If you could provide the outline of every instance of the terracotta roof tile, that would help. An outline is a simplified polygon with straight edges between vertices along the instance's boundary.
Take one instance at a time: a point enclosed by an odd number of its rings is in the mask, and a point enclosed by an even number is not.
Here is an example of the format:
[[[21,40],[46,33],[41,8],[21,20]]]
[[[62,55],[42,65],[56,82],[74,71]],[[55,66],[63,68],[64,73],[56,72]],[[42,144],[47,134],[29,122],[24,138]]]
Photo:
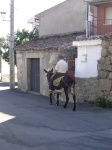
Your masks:
[[[76,32],[67,34],[59,35],[54,35],[50,36],[42,37],[36,40],[30,41],[24,44],[19,45],[15,47],[15,50],[23,51],[26,50],[57,50],[63,47],[66,47],[67,45],[71,46],[70,45],[72,46],[72,42],[77,39],[75,38],[80,35],[85,35],[85,31],[79,31],[81,32]]]

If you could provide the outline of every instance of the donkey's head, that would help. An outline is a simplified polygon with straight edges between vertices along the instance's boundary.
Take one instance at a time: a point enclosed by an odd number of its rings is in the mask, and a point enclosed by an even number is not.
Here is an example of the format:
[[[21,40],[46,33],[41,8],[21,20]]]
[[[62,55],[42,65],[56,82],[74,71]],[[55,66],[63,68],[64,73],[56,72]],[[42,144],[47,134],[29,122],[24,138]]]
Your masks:
[[[44,71],[47,75],[46,76],[49,84],[50,79],[53,74],[53,68],[50,70],[48,70],[44,69]]]

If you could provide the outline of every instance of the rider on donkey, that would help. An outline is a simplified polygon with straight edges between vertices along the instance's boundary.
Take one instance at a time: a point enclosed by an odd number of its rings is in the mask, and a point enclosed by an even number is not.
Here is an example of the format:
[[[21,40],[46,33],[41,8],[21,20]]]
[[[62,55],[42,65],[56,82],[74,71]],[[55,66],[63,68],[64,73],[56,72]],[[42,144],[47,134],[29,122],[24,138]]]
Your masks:
[[[68,70],[68,65],[66,61],[64,60],[64,56],[60,55],[59,58],[59,60],[56,65],[55,68],[53,75],[51,77],[49,84],[49,89],[51,93],[54,89],[53,86],[53,81],[58,78],[64,76],[62,77],[66,76],[66,74]]]

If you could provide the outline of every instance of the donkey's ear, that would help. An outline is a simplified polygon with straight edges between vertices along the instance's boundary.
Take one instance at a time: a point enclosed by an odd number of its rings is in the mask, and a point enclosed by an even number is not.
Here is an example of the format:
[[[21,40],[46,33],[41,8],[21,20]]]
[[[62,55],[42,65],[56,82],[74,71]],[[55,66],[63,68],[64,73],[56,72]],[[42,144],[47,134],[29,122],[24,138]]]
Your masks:
[[[43,70],[45,71],[43,72],[48,73],[46,69]]]
[[[53,72],[53,68],[52,68],[50,72]]]

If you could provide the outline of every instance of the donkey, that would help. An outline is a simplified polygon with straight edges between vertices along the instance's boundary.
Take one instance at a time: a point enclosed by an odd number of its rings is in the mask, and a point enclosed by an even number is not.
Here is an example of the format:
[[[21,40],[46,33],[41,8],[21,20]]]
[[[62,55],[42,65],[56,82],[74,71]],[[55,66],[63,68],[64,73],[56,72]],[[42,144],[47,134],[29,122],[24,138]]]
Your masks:
[[[58,89],[59,86],[60,87],[64,89],[64,92],[66,97],[66,101],[63,107],[66,108],[69,100],[69,98],[68,94],[69,88],[73,88],[73,93],[72,94],[74,103],[73,107],[73,111],[77,110],[76,109],[76,96],[74,91],[75,85],[75,81],[69,76],[65,76],[67,77],[64,77],[61,79],[58,87],[57,86],[54,86],[54,90],[57,95],[56,98],[57,96],[57,100],[56,104],[58,107],[59,103],[59,97],[60,93]],[[50,79],[53,74],[53,69],[52,69],[49,71],[48,72],[45,68],[44,70],[47,75],[46,76],[48,81],[48,85],[50,80]],[[50,96],[50,104],[52,104],[52,100],[53,94],[51,91]]]

